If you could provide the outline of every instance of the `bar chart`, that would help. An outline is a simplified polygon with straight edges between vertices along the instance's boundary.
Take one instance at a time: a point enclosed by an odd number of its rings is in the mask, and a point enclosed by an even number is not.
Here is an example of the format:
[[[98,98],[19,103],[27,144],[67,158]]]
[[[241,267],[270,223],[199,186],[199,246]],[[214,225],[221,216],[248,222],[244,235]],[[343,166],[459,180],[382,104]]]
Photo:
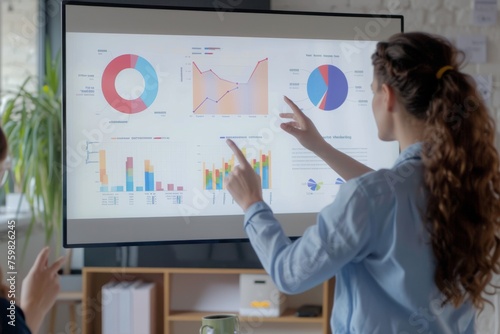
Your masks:
[[[98,164],[99,168],[99,192],[125,192],[129,193],[138,192],[182,192],[186,189],[181,180],[185,180],[184,171],[179,160],[179,155],[182,151],[182,148],[178,148],[176,144],[171,144],[164,142],[151,140],[147,142],[129,142],[117,140],[119,141],[107,143],[96,143],[92,146],[99,146],[102,148],[89,152],[90,156],[95,155],[99,158],[88,162]],[[149,149],[144,149],[144,147],[149,147]]]
[[[233,154],[229,159],[221,159],[220,163],[208,163],[204,161],[202,163],[202,182],[204,190],[224,190],[224,180],[234,168],[236,159]],[[245,156],[254,170],[261,178],[261,182],[262,189],[272,189],[271,151],[264,152],[259,149],[258,156],[248,159],[247,153],[247,149],[243,146],[242,151]]]

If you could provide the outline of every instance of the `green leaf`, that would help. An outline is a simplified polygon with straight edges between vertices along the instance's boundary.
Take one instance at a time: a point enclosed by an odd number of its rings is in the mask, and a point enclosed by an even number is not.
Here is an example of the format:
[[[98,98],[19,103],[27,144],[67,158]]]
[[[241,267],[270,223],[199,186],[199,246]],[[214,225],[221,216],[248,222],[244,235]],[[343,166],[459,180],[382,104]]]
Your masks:
[[[26,232],[27,243],[35,224],[41,224],[45,232],[45,240],[48,244],[54,236],[61,237],[62,213],[62,177],[60,173],[62,157],[62,105],[61,98],[58,93],[60,80],[59,74],[60,64],[60,52],[53,58],[50,51],[50,46],[46,45],[45,74],[44,82],[34,85],[39,87],[33,92],[29,88],[32,83],[37,83],[36,77],[28,77],[16,91],[10,93],[2,118],[2,126],[7,138],[12,159],[15,188],[23,192],[34,218]]]

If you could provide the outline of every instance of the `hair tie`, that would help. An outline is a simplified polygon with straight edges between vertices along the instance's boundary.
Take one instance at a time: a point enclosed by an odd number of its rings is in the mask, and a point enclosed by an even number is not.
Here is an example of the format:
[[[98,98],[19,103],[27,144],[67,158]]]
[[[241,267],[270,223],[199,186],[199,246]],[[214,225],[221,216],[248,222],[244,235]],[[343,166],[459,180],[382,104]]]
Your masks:
[[[446,66],[442,66],[444,67],[440,68],[436,74],[436,78],[439,79],[441,79],[445,72],[449,70],[453,70],[454,69],[453,66],[448,65]]]

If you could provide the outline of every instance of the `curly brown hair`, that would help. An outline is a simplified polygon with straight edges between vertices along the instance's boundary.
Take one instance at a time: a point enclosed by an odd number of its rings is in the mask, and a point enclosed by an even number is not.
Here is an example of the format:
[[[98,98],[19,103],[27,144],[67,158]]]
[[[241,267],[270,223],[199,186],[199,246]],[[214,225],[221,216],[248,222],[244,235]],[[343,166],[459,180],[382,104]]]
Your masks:
[[[423,219],[430,234],[433,253],[436,259],[435,283],[444,296],[444,304],[451,303],[456,307],[469,300],[479,309],[483,309],[485,300],[482,294],[491,283],[493,273],[500,273],[500,173],[499,156],[494,144],[495,124],[486,107],[478,93],[473,79],[459,70],[464,63],[465,55],[444,38],[424,33],[403,33],[392,36],[388,41],[378,43],[372,58],[374,73],[379,85],[386,84],[394,90],[399,101],[411,115],[425,122],[422,157],[425,169],[424,177],[428,195],[427,205],[422,214]]]

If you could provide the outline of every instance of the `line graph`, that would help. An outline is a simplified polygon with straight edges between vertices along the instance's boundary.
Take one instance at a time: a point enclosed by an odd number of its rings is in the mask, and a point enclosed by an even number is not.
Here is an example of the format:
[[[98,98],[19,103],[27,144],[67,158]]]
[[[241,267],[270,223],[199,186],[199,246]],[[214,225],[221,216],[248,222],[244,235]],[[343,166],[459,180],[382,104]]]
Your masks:
[[[268,114],[268,59],[258,61],[247,82],[237,82],[228,80],[219,76],[216,72],[211,69],[202,71],[195,62],[192,63],[193,83],[193,114],[221,115],[264,115]]]

